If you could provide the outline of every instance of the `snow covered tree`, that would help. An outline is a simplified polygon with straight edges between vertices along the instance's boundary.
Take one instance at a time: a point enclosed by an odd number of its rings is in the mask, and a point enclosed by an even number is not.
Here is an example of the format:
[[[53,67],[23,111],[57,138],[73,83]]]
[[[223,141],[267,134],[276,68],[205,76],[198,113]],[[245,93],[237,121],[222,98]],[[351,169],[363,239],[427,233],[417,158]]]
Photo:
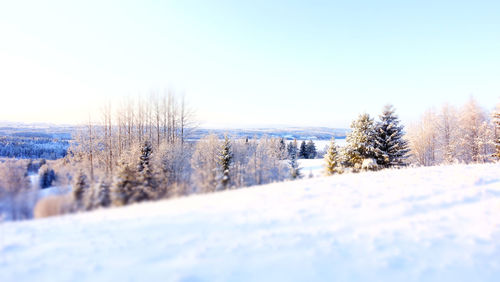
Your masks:
[[[191,165],[193,169],[192,179],[194,184],[198,191],[203,193],[216,191],[219,178],[219,162],[220,142],[217,135],[211,134],[201,139],[197,142],[196,147],[191,159]]]
[[[136,187],[138,186],[136,172],[128,163],[122,160],[118,168],[118,173],[111,188],[111,200],[114,205],[119,206],[126,205],[132,202],[131,199],[134,193]]]
[[[30,182],[26,172],[27,172],[25,168],[11,161],[2,161],[0,164],[0,216],[5,216],[5,219],[17,220],[30,218],[32,215],[33,207],[37,199],[36,200],[37,193],[30,188]]]
[[[298,158],[305,159],[309,158],[308,157],[307,153],[307,149],[305,140],[301,142],[300,148],[298,156]]]
[[[382,114],[380,116],[380,121],[376,124],[374,139],[374,151],[376,160],[378,165],[386,168],[405,165],[409,151],[407,141],[403,139],[404,135],[403,126],[399,124],[400,122],[392,105],[386,105],[383,110]]]
[[[351,124],[351,132],[347,134],[346,139],[346,146],[344,149],[345,164],[348,166],[354,167],[359,169],[365,159],[372,159],[375,157],[374,150],[374,123],[372,118],[368,114],[364,113],[359,116],[357,120],[354,120]]]
[[[47,164],[45,164],[41,166],[38,172],[39,178],[39,185],[42,189],[50,187],[55,179],[55,174],[54,170],[49,168]]]
[[[337,151],[337,147],[335,143],[335,139],[336,138],[332,137],[327,152],[324,157],[325,165],[325,171],[327,175],[340,174],[343,172],[343,171],[341,167],[340,159]]]
[[[222,145],[222,149],[219,158],[220,164],[222,172],[222,176],[221,183],[223,189],[227,189],[229,184],[230,184],[231,179],[230,178],[230,170],[232,163],[233,159],[233,155],[231,143],[227,135],[226,134],[224,141]]]
[[[161,171],[157,177],[160,193],[166,195],[186,195],[192,192],[190,182],[192,169],[190,163],[193,152],[193,145],[189,142],[182,142],[182,140],[177,141],[172,143],[164,142],[157,151],[156,158],[156,162]]]
[[[279,139],[279,159],[281,160],[285,160],[287,157],[287,152],[285,140],[283,137]]]
[[[309,140],[306,145],[306,153],[307,159],[312,159],[316,158],[317,154],[316,146],[312,140]]]
[[[495,150],[494,157],[498,160],[500,160],[500,104],[498,104],[493,114],[494,136],[494,140]]]
[[[466,105],[465,105],[460,114],[460,126],[461,130],[460,134],[461,138],[461,159],[467,163],[474,162],[474,163],[487,161],[493,152],[492,136],[493,132],[486,115],[482,109],[472,97]]]
[[[413,162],[423,166],[431,166],[439,163],[438,154],[438,147],[439,145],[437,131],[437,123],[436,125],[437,116],[434,110],[427,110],[418,122],[409,127],[408,134],[409,143]]]
[[[296,179],[301,177],[300,168],[298,162],[298,157],[297,140],[295,139],[289,148],[289,163],[290,175],[291,179]]]
[[[87,177],[83,172],[81,169],[76,176],[75,179],[73,186],[72,191],[73,200],[77,209],[81,209],[84,208],[84,203],[86,198],[86,194],[89,187],[89,183],[88,182]]]
[[[155,179],[151,165],[152,151],[151,142],[146,141],[141,148],[141,153],[137,167],[138,183],[139,184],[136,188],[133,197],[135,203],[140,201],[147,200],[158,197],[157,190],[158,187],[156,179]]]
[[[95,192],[94,203],[93,207],[107,207],[111,205],[110,189],[109,185],[106,181],[102,180],[98,185],[98,186],[93,187],[97,190],[93,192]]]
[[[458,158],[457,154],[457,150],[459,147],[459,143],[457,142],[459,139],[459,132],[458,117],[456,109],[452,106],[448,104],[444,104],[441,109],[440,113],[436,117],[436,121],[435,126],[437,141],[437,158],[438,162],[442,162],[450,164],[454,162]]]

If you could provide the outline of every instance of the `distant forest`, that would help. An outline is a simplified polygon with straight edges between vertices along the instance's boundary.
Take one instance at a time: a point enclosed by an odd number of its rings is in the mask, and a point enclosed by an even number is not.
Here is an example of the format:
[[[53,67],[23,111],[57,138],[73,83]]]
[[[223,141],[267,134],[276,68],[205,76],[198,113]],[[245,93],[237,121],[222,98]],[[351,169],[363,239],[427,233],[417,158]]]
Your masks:
[[[78,131],[79,127],[55,127],[43,128],[23,127],[22,125],[12,126],[0,127],[0,157],[24,159],[44,159],[53,160],[65,157],[74,133]],[[338,129],[319,127],[297,127],[293,128],[285,128],[231,129],[202,129],[204,128],[193,129],[190,133],[190,138],[197,141],[207,135],[214,134],[222,139],[226,133],[235,138],[260,138],[264,136],[275,137],[282,137],[288,140],[298,139],[303,140],[313,139],[314,140],[328,140],[334,137],[344,139],[349,130],[345,129]]]
[[[65,157],[70,144],[71,137],[71,133],[61,133],[56,131],[53,133],[40,132],[43,130],[35,131],[25,131],[28,129],[3,127],[5,128],[0,128],[0,157],[16,158],[23,159],[41,159],[39,158],[53,160]]]

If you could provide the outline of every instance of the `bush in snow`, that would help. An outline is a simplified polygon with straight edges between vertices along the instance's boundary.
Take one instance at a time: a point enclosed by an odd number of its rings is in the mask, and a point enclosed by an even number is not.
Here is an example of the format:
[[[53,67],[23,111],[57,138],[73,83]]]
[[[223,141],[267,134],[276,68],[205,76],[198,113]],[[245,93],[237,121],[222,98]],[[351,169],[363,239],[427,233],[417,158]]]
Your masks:
[[[378,167],[377,162],[375,159],[367,158],[369,159],[364,159],[361,165],[361,170],[368,171],[373,171],[378,170],[379,166]]]

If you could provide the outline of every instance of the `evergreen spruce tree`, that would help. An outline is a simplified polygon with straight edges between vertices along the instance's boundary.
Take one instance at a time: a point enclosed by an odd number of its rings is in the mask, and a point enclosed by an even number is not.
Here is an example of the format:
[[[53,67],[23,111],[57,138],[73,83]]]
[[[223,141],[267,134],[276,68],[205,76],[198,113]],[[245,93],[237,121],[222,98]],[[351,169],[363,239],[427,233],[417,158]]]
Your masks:
[[[157,183],[152,170],[151,166],[152,148],[150,142],[145,142],[141,149],[141,153],[137,169],[139,186],[136,188],[133,194],[132,199],[134,202],[138,202],[158,197],[157,192]]]
[[[300,147],[298,158],[306,159],[307,157],[307,153],[306,142],[304,141],[302,141]]]
[[[297,140],[295,139],[289,148],[289,159],[290,175],[291,179],[296,179],[301,177],[300,168],[299,169],[298,159],[298,155]]]
[[[309,140],[306,145],[306,151],[307,159],[314,159],[316,157],[317,153],[317,151],[314,142],[311,140]]]
[[[49,168],[46,164],[45,164],[40,167],[38,172],[39,178],[39,185],[41,189],[47,188],[50,187],[55,179],[55,174],[54,170]]]
[[[372,118],[368,114],[364,113],[359,116],[357,120],[356,120],[351,123],[351,127],[352,131],[346,135],[346,147],[344,148],[345,156],[345,165],[353,167],[357,169],[361,168],[362,163],[366,159],[372,159],[375,157],[374,150],[374,123]]]
[[[126,205],[132,202],[131,200],[135,190],[138,185],[136,178],[136,171],[132,169],[130,165],[126,162],[122,161],[118,168],[118,173],[113,184],[111,188],[111,200],[113,205],[119,206]]]
[[[230,167],[232,163],[233,158],[233,154],[231,146],[231,143],[229,139],[226,134],[224,141],[222,145],[222,149],[219,158],[219,160],[222,172],[223,173],[221,182],[222,188],[223,189],[227,189],[229,184],[230,184]]]
[[[403,129],[392,105],[386,105],[383,110],[382,114],[380,116],[380,121],[377,123],[375,133],[375,146],[374,150],[376,159],[378,165],[385,168],[404,165],[405,161],[408,157],[409,150],[407,141],[403,139],[404,133]]]
[[[340,159],[337,151],[337,147],[335,143],[335,139],[333,136],[330,143],[327,152],[324,157],[326,174],[328,175],[339,174],[343,173],[343,171],[341,167]]]
[[[76,209],[83,209],[84,207],[84,203],[87,191],[89,187],[87,176],[80,170],[76,176],[73,185],[72,192],[73,200],[75,204]]]
[[[109,184],[105,181],[101,181],[97,187],[96,196],[94,199],[95,200],[94,205],[96,207],[106,207],[110,206],[111,203],[110,190]]]
[[[85,209],[86,210],[91,210],[97,207],[96,205],[97,189],[96,185],[95,184],[91,186],[87,190],[84,196],[84,201],[83,201]]]
[[[281,137],[279,143],[279,150],[280,160],[282,160],[286,159],[287,154],[287,150],[285,140],[283,137]]]
[[[292,153],[292,152],[294,149],[294,141],[290,141],[287,147],[287,157],[288,155],[287,159],[290,159],[290,157]],[[296,146],[295,149],[296,150],[298,150]]]

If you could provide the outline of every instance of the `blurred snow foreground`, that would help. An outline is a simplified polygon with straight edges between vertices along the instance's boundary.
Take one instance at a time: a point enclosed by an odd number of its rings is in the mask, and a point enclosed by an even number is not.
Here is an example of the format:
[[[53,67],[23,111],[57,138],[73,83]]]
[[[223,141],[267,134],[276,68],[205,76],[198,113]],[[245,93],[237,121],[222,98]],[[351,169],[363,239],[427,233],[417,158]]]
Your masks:
[[[0,225],[0,281],[364,281],[500,281],[500,164],[462,165],[394,170],[308,179],[177,199],[47,219],[21,222],[6,222]]]

